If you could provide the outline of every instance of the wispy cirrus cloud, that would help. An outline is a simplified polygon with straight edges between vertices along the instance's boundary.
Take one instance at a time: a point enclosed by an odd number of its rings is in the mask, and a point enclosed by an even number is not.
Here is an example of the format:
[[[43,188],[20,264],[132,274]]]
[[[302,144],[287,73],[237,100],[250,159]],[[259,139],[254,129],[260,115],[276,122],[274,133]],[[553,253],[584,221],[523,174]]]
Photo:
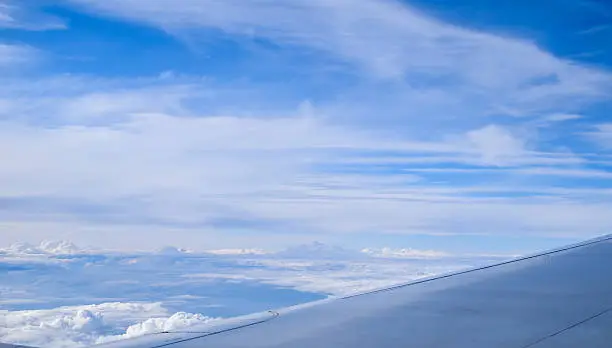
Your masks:
[[[49,30],[66,29],[66,23],[56,17],[44,14],[35,8],[31,8],[22,2],[10,0],[3,0],[0,4],[0,29],[13,29],[38,31]]]
[[[209,322],[215,319],[201,315],[182,312],[172,314],[159,303],[104,303],[95,305],[69,306],[50,309],[15,311],[0,311],[3,317],[3,325],[0,329],[0,338],[5,342],[38,346],[49,344],[58,347],[84,347],[123,339],[127,339],[168,330],[175,330]],[[116,334],[118,328],[125,333]]]
[[[612,148],[612,123],[605,123],[603,124],[596,125],[594,131],[587,132],[587,136],[598,144],[606,148]]]
[[[189,101],[210,91],[200,85],[165,85],[119,89],[104,82],[95,88],[73,87],[21,104],[31,108],[17,113],[25,119],[14,118],[8,109],[0,133],[5,165],[0,173],[0,192],[4,199],[3,215],[9,229],[34,237],[41,228],[50,233],[73,229],[80,224],[96,226],[90,234],[81,229],[83,236],[104,244],[91,233],[127,231],[135,237],[121,241],[125,246],[142,244],[138,234],[153,233],[152,226],[166,226],[176,232],[169,234],[156,227],[155,243],[188,240],[197,231],[220,236],[236,230],[256,230],[260,239],[273,238],[280,243],[312,235],[330,235],[376,231],[399,234],[440,233],[503,234],[515,233],[572,236],[586,231],[603,231],[612,221],[604,217],[608,203],[589,200],[590,194],[569,196],[566,192],[551,192],[534,177],[600,177],[593,169],[579,169],[586,161],[572,154],[552,154],[535,151],[521,136],[501,125],[491,125],[429,141],[385,137],[374,131],[351,129],[327,122],[314,110],[295,109],[280,116],[257,114],[246,117],[206,114],[189,107]],[[37,124],[37,116],[46,110],[50,110],[55,119],[48,125]],[[249,238],[224,236],[218,247],[244,242]],[[529,187],[527,197],[512,197],[518,185]],[[271,236],[291,230],[286,239]],[[404,161],[385,158],[391,152]],[[488,193],[484,186],[499,186]],[[41,224],[31,224],[33,217]]]
[[[525,106],[534,105],[538,100],[563,97],[571,99],[588,96],[604,96],[601,87],[610,88],[609,74],[556,58],[527,41],[497,36],[449,25],[423,15],[413,8],[401,2],[363,0],[356,3],[342,0],[328,1],[294,1],[280,4],[272,1],[256,0],[246,3],[239,1],[205,1],[181,0],[179,6],[168,9],[164,1],[107,1],[102,3],[88,0],[69,0],[73,3],[95,12],[139,21],[160,27],[179,36],[190,30],[213,28],[235,35],[268,39],[283,45],[306,47],[323,52],[350,64],[354,64],[377,77],[407,80],[423,80],[418,77],[436,76],[438,80],[424,79],[431,85],[439,84],[470,87],[469,92],[482,93],[488,90],[503,91],[509,94],[508,102]]]

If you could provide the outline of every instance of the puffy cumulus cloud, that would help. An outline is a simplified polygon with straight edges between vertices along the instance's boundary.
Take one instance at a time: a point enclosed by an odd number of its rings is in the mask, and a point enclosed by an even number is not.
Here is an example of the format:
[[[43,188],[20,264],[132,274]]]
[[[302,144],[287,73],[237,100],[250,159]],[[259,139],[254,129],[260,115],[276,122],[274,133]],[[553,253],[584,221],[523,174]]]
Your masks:
[[[270,253],[270,252],[263,249],[253,249],[242,248],[238,249],[216,249],[206,250],[206,253],[217,255],[265,255]]]
[[[60,194],[68,196],[95,197],[179,191],[205,192],[211,194],[215,191],[230,194],[234,192],[255,191],[267,186],[281,184],[309,164],[309,156],[295,157],[296,152],[355,145],[360,143],[359,137],[325,126],[316,120],[305,118],[284,118],[262,119],[230,117],[179,118],[161,114],[141,114],[117,125],[96,127],[68,126],[48,129],[5,123],[1,130],[3,147],[0,152],[12,165],[3,167],[0,176],[6,184],[0,186],[0,192],[5,195],[33,195]],[[47,173],[44,177],[35,174],[43,170]],[[15,155],[14,148],[20,148],[20,156]]]
[[[14,311],[0,311],[0,341],[42,347],[50,346],[59,347],[82,347],[104,342],[135,337],[151,333],[178,329],[208,322],[213,319],[199,314],[193,314],[181,312],[170,315],[166,309],[159,303],[106,303],[97,305],[79,306],[40,310]],[[123,328],[124,333],[117,333],[119,328]]]

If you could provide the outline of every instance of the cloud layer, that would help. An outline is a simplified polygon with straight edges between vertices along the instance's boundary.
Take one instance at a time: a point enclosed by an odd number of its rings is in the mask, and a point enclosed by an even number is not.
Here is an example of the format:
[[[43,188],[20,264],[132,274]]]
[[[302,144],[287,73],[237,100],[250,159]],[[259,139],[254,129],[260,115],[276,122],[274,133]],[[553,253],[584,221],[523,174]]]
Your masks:
[[[158,332],[185,328],[208,323],[219,318],[225,318],[293,305],[325,298],[331,295],[344,295],[409,281],[414,279],[499,260],[500,256],[454,256],[433,251],[405,250],[397,252],[387,248],[379,252],[372,249],[362,252],[316,243],[292,247],[277,253],[220,253],[215,250],[199,252],[167,248],[160,251],[131,253],[108,252],[78,247],[71,243],[47,241],[37,247],[20,243],[0,251],[0,341],[42,347],[81,347]]]

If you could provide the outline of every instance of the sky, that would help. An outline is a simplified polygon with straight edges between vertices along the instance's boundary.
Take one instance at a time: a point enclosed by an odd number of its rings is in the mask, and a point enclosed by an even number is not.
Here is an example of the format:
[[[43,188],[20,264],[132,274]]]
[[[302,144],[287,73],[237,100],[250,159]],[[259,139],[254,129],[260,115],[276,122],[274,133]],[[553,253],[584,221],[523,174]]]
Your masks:
[[[0,2],[0,245],[60,238],[107,248],[142,249],[171,245],[196,249],[238,247],[278,249],[315,240],[352,247],[409,247],[458,252],[521,252],[553,247],[611,232],[612,222],[612,4],[603,0],[496,0],[410,0],[171,0],[39,0]]]

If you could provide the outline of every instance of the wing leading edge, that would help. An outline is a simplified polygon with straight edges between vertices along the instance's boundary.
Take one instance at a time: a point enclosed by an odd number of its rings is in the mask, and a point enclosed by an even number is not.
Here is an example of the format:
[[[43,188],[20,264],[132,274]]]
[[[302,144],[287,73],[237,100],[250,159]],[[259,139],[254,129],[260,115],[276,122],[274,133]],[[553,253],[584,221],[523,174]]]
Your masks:
[[[612,347],[612,235],[583,243],[494,265],[432,278],[352,296],[294,307],[249,317],[184,333],[165,333],[109,344],[105,348],[237,348],[241,347],[266,348],[354,347],[360,348],[397,347],[439,348],[456,347],[485,348],[519,348]]]

